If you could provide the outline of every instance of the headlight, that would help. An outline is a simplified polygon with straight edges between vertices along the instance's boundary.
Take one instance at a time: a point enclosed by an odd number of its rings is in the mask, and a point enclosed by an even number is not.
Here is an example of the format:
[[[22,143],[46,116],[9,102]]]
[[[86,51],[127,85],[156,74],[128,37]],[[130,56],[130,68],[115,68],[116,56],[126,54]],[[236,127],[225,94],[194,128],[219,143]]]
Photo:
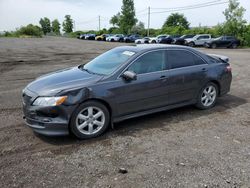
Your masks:
[[[33,103],[34,106],[57,106],[63,103],[67,98],[67,96],[62,96],[58,97],[38,97]]]

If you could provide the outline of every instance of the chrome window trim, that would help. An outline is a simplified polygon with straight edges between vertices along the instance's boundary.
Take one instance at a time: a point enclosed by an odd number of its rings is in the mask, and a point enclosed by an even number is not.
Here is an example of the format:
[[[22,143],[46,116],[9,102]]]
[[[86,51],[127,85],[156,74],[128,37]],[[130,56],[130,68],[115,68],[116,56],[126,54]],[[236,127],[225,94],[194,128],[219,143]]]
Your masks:
[[[150,50],[146,52],[143,53],[137,57],[125,67],[123,71],[118,75],[117,79],[120,78],[121,78],[121,76],[128,68],[128,67],[141,57],[146,54],[151,53],[149,52],[162,51],[167,51],[167,49],[153,49],[155,50]],[[169,70],[167,69],[159,71],[158,71],[147,73],[138,74],[136,75],[141,75],[153,73],[165,71]]]
[[[177,50],[178,51],[179,50],[180,51],[184,51],[192,53],[193,55],[200,59],[204,62],[204,64],[194,65],[187,66],[178,68],[171,68],[169,65],[169,70],[180,69],[184,68],[197,66],[204,65],[208,65],[208,63],[200,56],[193,52],[189,50],[183,49],[168,49],[168,51],[172,51]]]

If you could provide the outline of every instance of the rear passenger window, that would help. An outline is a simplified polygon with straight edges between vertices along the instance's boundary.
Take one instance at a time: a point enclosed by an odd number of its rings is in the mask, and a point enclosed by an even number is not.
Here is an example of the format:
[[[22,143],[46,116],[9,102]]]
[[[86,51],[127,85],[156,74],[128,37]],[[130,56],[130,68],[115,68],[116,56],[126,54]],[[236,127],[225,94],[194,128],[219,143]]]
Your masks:
[[[196,65],[204,64],[204,61],[202,59],[190,52],[182,50],[169,50],[168,53],[168,61],[170,65],[171,70],[172,69],[186,67]]]

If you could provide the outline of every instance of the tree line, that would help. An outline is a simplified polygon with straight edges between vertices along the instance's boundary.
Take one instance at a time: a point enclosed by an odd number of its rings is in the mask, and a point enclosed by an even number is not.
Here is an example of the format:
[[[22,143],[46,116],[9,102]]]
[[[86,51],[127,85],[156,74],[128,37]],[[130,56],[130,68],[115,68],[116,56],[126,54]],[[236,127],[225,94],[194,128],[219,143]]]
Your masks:
[[[113,34],[117,33],[130,34],[139,34],[142,36],[146,36],[147,34],[144,23],[139,21],[136,17],[134,4],[134,0],[122,0],[122,4],[121,11],[110,18],[110,24],[113,26],[108,29],[103,29],[99,31],[94,31],[94,30],[86,32],[81,31],[77,31],[73,32],[74,23],[70,15],[66,15],[64,20],[62,24],[56,19],[52,21],[46,17],[40,19],[39,23],[41,27],[30,24],[27,26],[21,28],[14,32],[5,32],[5,36],[11,36],[29,35],[42,37],[40,36],[45,35],[61,35],[61,25],[62,27],[62,31],[70,36],[75,37],[80,34],[85,33],[91,33],[100,34],[109,33]],[[241,6],[238,0],[229,0],[228,6],[223,12],[226,21],[217,25],[213,27],[200,27],[190,28],[190,24],[186,17],[182,14],[178,13],[173,13],[169,16],[167,18],[163,25],[161,29],[150,29],[150,35],[153,36],[160,34],[170,34],[174,35],[191,34],[212,34],[214,37],[222,35],[231,35],[237,37],[241,40],[243,45],[247,45],[250,46],[250,26],[244,18],[244,14],[246,10]]]

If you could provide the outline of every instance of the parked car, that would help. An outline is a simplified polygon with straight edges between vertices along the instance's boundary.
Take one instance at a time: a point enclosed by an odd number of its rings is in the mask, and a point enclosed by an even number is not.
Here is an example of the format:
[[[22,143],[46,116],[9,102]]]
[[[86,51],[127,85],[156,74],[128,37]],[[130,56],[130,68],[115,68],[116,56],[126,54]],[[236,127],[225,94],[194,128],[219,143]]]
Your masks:
[[[124,42],[128,43],[129,42],[136,42],[134,41],[141,38],[140,35],[134,34],[136,35],[131,35],[124,37]]]
[[[178,45],[184,45],[185,43],[185,39],[193,38],[195,35],[183,35],[179,38],[175,38],[172,43]]]
[[[200,34],[202,35],[197,35],[192,38],[189,38],[185,39],[185,44],[191,47],[198,46],[202,46],[206,43],[204,42],[208,42],[212,40],[212,36],[209,34]]]
[[[96,35],[94,34],[88,34],[85,36],[85,40],[95,40]]]
[[[103,34],[98,36],[97,37],[96,35],[95,40],[100,41],[106,41],[106,38],[110,36],[109,34]]]
[[[122,34],[117,34],[106,38],[106,41],[113,42],[123,42],[124,38],[124,35]]]
[[[86,35],[87,34],[80,34],[78,38],[84,40]]]
[[[168,36],[169,35],[159,35],[156,37],[150,38],[150,41],[148,42],[153,43],[158,43],[161,38],[164,38]]]
[[[150,38],[148,37],[143,37],[145,38],[135,40],[135,43],[138,44],[149,44]]]
[[[165,44],[171,44],[173,41],[174,40],[172,36],[170,35],[168,35],[168,36],[160,38],[159,40],[158,38],[158,43]]]
[[[208,48],[227,47],[228,48],[237,48],[240,44],[240,40],[239,40],[236,38],[232,36],[222,36],[220,37],[219,37],[210,41],[206,42],[205,42],[204,46]]]
[[[71,133],[81,139],[91,138],[101,135],[111,125],[116,122],[131,118],[187,105],[195,105],[201,109],[207,109],[212,108],[215,104],[218,96],[221,96],[229,92],[232,78],[231,68],[227,57],[216,55],[208,55],[189,47],[179,46],[158,45],[151,45],[124,46],[115,48],[99,56],[86,64],[48,74],[41,77],[32,82],[24,89],[22,94],[23,102],[24,118],[28,126],[32,128],[35,132],[46,135],[63,135]]]

